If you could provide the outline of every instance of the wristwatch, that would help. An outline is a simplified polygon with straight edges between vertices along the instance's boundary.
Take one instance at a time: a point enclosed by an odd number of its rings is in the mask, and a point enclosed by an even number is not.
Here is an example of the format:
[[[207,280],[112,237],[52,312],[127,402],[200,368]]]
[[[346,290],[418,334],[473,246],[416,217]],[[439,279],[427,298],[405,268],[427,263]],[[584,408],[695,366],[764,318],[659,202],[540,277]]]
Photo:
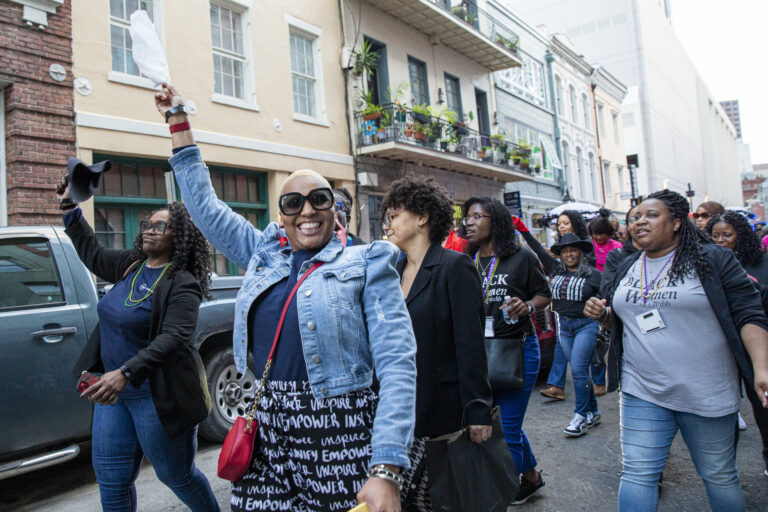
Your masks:
[[[525,304],[528,308],[528,314],[530,315],[534,313],[535,311],[535,306],[532,301],[526,301]]]
[[[188,114],[187,110],[186,110],[184,105],[178,105],[172,107],[165,112],[165,116],[166,124],[168,121],[170,116],[171,116],[178,113],[183,113],[186,115]]]
[[[131,379],[133,375],[133,371],[125,365],[121,365],[120,369],[121,372],[125,378],[130,380]]]

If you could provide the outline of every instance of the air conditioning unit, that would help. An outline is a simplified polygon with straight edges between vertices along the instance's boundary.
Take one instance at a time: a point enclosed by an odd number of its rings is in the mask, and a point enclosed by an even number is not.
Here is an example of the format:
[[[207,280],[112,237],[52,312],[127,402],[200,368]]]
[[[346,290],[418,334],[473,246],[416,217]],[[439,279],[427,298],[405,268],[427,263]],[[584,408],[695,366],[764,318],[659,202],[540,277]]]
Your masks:
[[[361,187],[367,187],[374,188],[378,187],[378,174],[373,172],[359,172],[357,175],[358,185]]]

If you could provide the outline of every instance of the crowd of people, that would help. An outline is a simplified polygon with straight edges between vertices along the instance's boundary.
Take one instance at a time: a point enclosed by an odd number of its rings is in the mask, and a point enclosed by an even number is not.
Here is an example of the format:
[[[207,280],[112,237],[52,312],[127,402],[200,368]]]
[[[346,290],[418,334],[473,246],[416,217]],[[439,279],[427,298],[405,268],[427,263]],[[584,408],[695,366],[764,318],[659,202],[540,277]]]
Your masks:
[[[581,212],[565,211],[556,220],[556,243],[547,249],[498,199],[473,196],[462,205],[462,225],[455,231],[451,194],[432,178],[406,177],[394,182],[382,202],[382,225],[387,241],[365,242],[349,231],[353,208],[352,196],[310,169],[293,172],[281,185],[278,220],[261,231],[217,198],[177,90],[165,84],[154,102],[172,129],[172,166],[184,203],[173,203],[142,220],[134,249],[121,251],[102,247],[76,204],[70,201],[67,178],[56,185],[67,231],[87,268],[115,285],[98,304],[99,326],[74,369],[103,372],[102,378],[82,394],[96,403],[93,424],[93,462],[104,510],[137,510],[135,481],[145,454],[161,479],[192,511],[219,510],[207,478],[195,467],[196,426],[212,408],[199,355],[190,344],[199,306],[210,284],[209,243],[245,271],[235,308],[233,347],[235,365],[243,374],[249,364],[260,377],[251,412],[258,426],[253,454],[244,475],[231,484],[231,509],[305,511],[347,510],[365,502],[372,512],[432,511],[430,482],[441,476],[426,464],[429,440],[465,428],[472,443],[482,444],[492,438],[492,411],[498,406],[504,437],[519,478],[519,491],[510,505],[522,504],[546,485],[522,423],[540,370],[541,353],[532,316],[550,307],[557,315],[558,342],[544,397],[564,400],[567,366],[570,362],[575,402],[573,417],[563,419],[565,436],[580,437],[602,422],[597,397],[620,388],[622,464],[618,505],[620,511],[656,511],[659,481],[673,437],[679,429],[704,484],[712,511],[745,510],[735,458],[738,429],[737,412],[743,388],[753,408],[768,460],[768,257],[754,229],[743,217],[706,202],[690,217],[687,199],[672,191],[655,192],[628,212],[623,226],[605,210],[587,223]],[[500,386],[489,373],[488,345],[500,339],[520,343],[520,385]],[[609,340],[604,358],[596,357],[599,339]]]

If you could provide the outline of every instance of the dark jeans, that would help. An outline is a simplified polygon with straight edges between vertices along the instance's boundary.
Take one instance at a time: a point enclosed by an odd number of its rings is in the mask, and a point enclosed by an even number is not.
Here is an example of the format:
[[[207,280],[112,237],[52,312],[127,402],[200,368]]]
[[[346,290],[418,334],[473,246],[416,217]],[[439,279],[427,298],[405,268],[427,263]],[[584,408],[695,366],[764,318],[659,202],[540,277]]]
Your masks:
[[[537,335],[526,337],[524,348],[524,371],[525,375],[523,388],[508,390],[494,390],[494,405],[500,406],[501,419],[505,437],[519,473],[525,473],[535,468],[537,463],[529,442],[522,425],[529,400],[538,375],[540,360],[540,353]]]
[[[120,398],[114,406],[96,404],[94,409],[92,447],[92,462],[99,486],[103,511],[137,511],[137,503],[135,481],[139,473],[144,455],[149,459],[159,479],[172,490],[181,501],[193,511],[216,511],[220,510],[207,478],[194,464],[197,447],[197,427],[176,438],[171,438],[165,433],[156,412],[151,396],[142,398],[128,399]]]

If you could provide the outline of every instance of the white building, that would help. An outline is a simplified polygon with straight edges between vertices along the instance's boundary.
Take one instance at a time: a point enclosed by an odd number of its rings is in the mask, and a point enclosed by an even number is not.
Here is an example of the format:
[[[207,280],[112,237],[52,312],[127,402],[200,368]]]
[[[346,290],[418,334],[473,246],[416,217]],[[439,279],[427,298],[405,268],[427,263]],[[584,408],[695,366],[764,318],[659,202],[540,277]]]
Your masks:
[[[556,34],[551,37],[551,50],[555,57],[553,65],[555,95],[560,126],[563,169],[570,197],[577,201],[603,204],[603,194],[598,166],[591,95],[591,80],[592,68],[583,57],[574,50],[570,41],[562,34]]]
[[[719,103],[713,98],[675,34],[669,16],[669,1],[613,0],[505,0],[509,7],[534,24],[546,24],[551,31],[565,32],[580,53],[608,68],[629,89],[623,105],[625,148],[628,154],[637,154],[639,158],[639,173],[637,179],[640,196],[661,188],[666,182],[671,189],[684,192],[690,183],[696,194],[695,203],[702,202],[705,196],[725,204],[738,204],[741,198],[739,165],[736,133]]]

